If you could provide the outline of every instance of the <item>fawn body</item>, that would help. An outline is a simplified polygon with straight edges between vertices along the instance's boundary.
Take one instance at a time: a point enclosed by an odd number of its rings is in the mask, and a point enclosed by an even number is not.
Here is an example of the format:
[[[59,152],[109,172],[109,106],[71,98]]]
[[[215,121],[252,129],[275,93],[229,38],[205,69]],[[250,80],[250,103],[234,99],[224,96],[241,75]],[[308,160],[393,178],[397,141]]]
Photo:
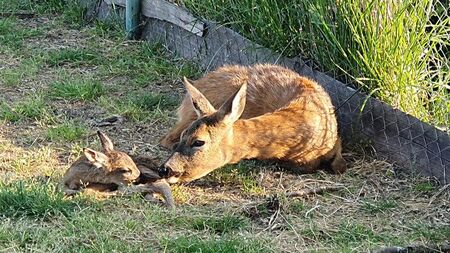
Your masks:
[[[162,146],[173,147],[173,152],[160,169],[161,174],[169,178],[169,182],[190,181],[199,178],[228,163],[236,163],[243,159],[268,159],[282,161],[295,170],[304,173],[314,172],[321,163],[329,163],[332,170],[337,173],[344,173],[347,164],[341,155],[341,146],[335,113],[330,97],[320,85],[285,68],[273,65],[256,65],[251,67],[237,66],[226,66],[209,73],[191,84],[185,79],[185,85],[188,92],[178,109],[179,122],[161,141]]]
[[[163,179],[161,179],[156,171],[157,163],[154,159],[143,156],[132,156],[120,151],[114,150],[113,144],[109,137],[99,131],[97,133],[100,139],[103,149],[102,153],[88,148],[83,149],[84,155],[73,163],[64,175],[62,184],[63,192],[67,195],[73,195],[81,191],[85,188],[101,193],[104,196],[127,195],[138,193],[146,194],[146,199],[153,200],[153,193],[157,193],[162,194],[168,207],[174,207],[174,203],[169,184]]]

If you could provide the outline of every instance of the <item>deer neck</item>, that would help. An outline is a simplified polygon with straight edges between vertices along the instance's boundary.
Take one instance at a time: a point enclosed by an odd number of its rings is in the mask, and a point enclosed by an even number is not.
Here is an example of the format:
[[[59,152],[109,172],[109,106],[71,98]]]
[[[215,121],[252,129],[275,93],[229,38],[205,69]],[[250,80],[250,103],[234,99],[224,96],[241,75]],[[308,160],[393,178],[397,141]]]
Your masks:
[[[243,159],[262,158],[264,159],[269,147],[271,138],[268,138],[267,134],[269,129],[265,129],[271,126],[265,123],[266,120],[260,118],[256,118],[247,120],[241,119],[235,122],[233,126],[233,132],[232,145],[230,145],[232,148],[232,154],[230,163],[236,163]]]

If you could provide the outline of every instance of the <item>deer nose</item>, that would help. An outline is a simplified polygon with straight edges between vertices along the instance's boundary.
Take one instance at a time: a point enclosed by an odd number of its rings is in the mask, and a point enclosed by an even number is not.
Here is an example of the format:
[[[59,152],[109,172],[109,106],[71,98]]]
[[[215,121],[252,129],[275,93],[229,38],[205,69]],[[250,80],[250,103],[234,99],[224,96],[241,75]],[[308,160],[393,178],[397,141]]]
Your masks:
[[[170,167],[166,165],[162,165],[158,170],[158,172],[159,176],[163,178],[176,177],[180,177],[182,173],[175,171]]]

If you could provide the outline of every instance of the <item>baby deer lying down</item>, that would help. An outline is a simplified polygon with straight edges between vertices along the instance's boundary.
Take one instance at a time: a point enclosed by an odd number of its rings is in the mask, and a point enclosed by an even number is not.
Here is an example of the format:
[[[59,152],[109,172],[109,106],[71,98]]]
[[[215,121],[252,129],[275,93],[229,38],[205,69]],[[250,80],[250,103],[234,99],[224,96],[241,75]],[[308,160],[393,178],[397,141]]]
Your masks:
[[[185,78],[184,83],[188,92],[178,109],[179,123],[160,141],[164,147],[172,148],[173,152],[160,169],[160,174],[167,178],[170,183],[195,180],[226,164],[238,162],[243,159],[269,159],[283,162],[300,173],[311,173],[317,170],[320,166],[327,165],[336,173],[343,173],[346,169],[346,163],[341,154],[341,146],[335,113],[329,96],[319,84],[285,68],[273,65],[256,65],[251,67],[237,66],[226,66],[209,73],[192,84]]]
[[[100,193],[104,196],[127,195],[138,193],[146,194],[145,198],[149,200],[154,200],[153,193],[160,193],[164,198],[168,207],[174,207],[174,202],[172,196],[170,187],[164,179],[161,179],[156,171],[157,164],[153,159],[142,156],[135,156],[131,157],[125,153],[120,151],[114,150],[113,144],[109,137],[101,132],[97,132],[103,148],[103,152],[95,151],[89,148],[84,148],[84,155],[74,162],[66,172],[63,178],[62,187],[63,192],[67,195],[73,195],[81,191],[86,188]]]

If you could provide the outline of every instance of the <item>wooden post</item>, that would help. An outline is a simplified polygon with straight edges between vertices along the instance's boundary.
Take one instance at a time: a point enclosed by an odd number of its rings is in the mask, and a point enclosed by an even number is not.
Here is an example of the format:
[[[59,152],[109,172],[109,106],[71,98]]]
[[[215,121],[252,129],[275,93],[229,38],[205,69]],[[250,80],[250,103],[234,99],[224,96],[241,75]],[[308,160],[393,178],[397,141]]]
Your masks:
[[[140,0],[126,0],[126,11],[125,15],[126,23],[126,34],[128,39],[134,39],[136,38],[136,34],[137,28],[139,24],[140,10]]]

